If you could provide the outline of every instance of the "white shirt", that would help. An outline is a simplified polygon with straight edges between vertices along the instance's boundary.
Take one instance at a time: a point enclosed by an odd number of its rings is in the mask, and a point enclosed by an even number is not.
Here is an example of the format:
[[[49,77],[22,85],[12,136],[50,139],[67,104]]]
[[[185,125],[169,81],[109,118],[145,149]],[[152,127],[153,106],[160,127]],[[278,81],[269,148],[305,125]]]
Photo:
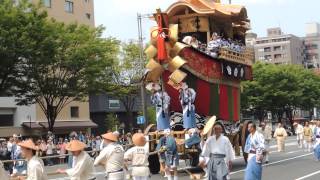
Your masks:
[[[124,160],[124,151],[121,145],[114,143],[107,145],[100,153],[98,157],[95,159],[94,164],[96,166],[101,164],[105,166],[105,168],[106,174],[117,171],[121,170],[123,168]]]
[[[257,131],[253,134],[250,133],[247,140],[249,141],[247,143],[246,141],[245,152],[248,153],[249,153],[248,160],[249,161],[252,157],[256,155],[256,154],[261,155],[265,149],[264,140],[264,138],[262,134]],[[256,153],[257,154],[250,153],[250,151],[255,151]]]
[[[9,141],[8,140],[7,147],[8,151],[11,152],[12,150],[12,148],[13,144]]]
[[[8,174],[6,172],[3,165],[2,161],[0,161],[0,179],[3,180],[9,180]]]
[[[36,156],[34,156],[28,161],[27,166],[27,179],[25,180],[48,180],[46,172],[44,168],[44,164],[42,160]]]
[[[303,126],[299,124],[298,123],[296,130],[296,134],[298,135],[299,134],[303,134]]]
[[[221,134],[217,140],[215,135],[213,135],[208,138],[204,145],[202,153],[202,156],[206,157],[210,157],[210,154],[222,154],[226,156],[225,159],[227,162],[235,159],[235,154],[233,150],[232,144],[231,144],[229,139]]]
[[[263,135],[265,140],[271,140],[272,138],[272,130],[270,126],[268,125],[266,125],[264,130],[261,129],[263,128],[259,129],[259,132]]]
[[[131,163],[133,167],[132,168],[132,175],[135,176],[144,176],[142,177],[149,176],[149,173],[150,175],[148,164],[149,166],[148,157],[149,157],[148,153],[149,153],[144,146],[135,146],[126,151],[124,155],[124,159],[131,161],[133,163]]]
[[[93,170],[93,162],[92,158],[85,152],[83,151],[76,157],[75,155],[75,163],[74,167],[71,168],[66,170],[66,172],[70,178],[72,180],[87,180],[92,176]]]

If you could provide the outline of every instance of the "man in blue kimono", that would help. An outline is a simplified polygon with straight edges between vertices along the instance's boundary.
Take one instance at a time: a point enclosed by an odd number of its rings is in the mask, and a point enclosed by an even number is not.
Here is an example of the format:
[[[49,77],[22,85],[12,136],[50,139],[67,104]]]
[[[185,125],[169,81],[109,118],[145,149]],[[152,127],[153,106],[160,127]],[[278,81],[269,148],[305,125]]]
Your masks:
[[[162,90],[153,90],[153,95],[151,96],[151,100],[152,104],[156,106],[156,114],[157,126],[157,130],[162,130],[170,128],[169,117],[169,112],[170,98],[166,92]]]
[[[256,125],[253,123],[249,123],[248,126],[248,130],[250,133],[247,138],[244,151],[249,154],[248,155],[248,161],[247,166],[245,172],[245,176],[244,180],[261,180],[262,176],[262,168],[263,154],[265,150],[264,142],[264,138],[263,135],[256,130]]]
[[[196,127],[195,110],[195,106],[194,104],[196,96],[196,91],[195,93],[194,89],[188,87],[188,85],[184,82],[183,84],[182,82],[182,86],[180,90],[180,95],[179,97],[183,112],[183,125],[185,129],[195,128]]]

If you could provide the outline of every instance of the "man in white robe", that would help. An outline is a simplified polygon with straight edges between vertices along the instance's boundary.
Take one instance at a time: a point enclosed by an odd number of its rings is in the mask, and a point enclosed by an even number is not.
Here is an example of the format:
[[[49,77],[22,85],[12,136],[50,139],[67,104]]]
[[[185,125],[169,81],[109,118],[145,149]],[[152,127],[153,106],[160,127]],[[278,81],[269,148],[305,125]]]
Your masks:
[[[265,142],[264,140],[265,144],[265,162],[268,163],[269,161],[269,150],[270,144],[272,137],[272,130],[270,126],[265,124],[263,121],[261,124],[261,128],[259,132],[263,135]]]
[[[208,173],[208,179],[211,180],[223,180],[227,179],[227,177],[232,166],[232,162],[235,158],[235,156],[232,145],[229,139],[223,135],[222,134],[222,126],[219,124],[215,124],[214,127],[214,135],[209,137],[205,143],[203,149],[201,156],[205,158],[210,158],[209,162],[207,163]],[[205,168],[206,163],[204,159],[199,163],[200,167]]]
[[[46,180],[48,179],[45,170],[43,161],[39,158],[37,157],[35,153],[37,149],[35,145],[31,139],[24,141],[17,144],[21,147],[21,152],[23,157],[27,160],[27,176],[26,178],[22,176],[17,178],[20,180]]]
[[[96,159],[95,158],[94,165],[96,166],[101,165],[105,167],[106,178],[109,180],[123,180],[124,178],[124,172],[123,168],[124,164],[124,150],[120,144],[116,143],[118,141],[118,137],[114,134],[111,132],[104,134],[101,136],[103,137],[105,146]]]
[[[86,146],[87,145],[78,140],[72,140],[66,145],[66,150],[71,151],[72,154],[74,158],[74,165],[72,168],[64,170],[62,169],[58,169],[57,172],[63,174],[67,174],[71,180],[85,180],[92,179],[93,169],[93,160],[84,150]]]
[[[274,138],[276,138],[277,142],[278,152],[284,152],[285,150],[285,140],[287,137],[287,133],[285,129],[283,127],[282,123],[278,123],[278,127],[276,129],[274,133]]]
[[[296,122],[292,124],[294,125],[293,126],[295,127],[295,131],[297,138],[297,140],[299,148],[302,148],[303,146],[303,126],[300,124]]]

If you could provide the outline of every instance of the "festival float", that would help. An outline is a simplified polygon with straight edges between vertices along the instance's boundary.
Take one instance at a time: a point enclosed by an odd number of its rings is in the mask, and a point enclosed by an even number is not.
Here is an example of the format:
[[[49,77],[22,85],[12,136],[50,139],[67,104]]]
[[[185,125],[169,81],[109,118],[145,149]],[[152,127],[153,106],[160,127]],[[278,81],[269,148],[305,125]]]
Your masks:
[[[177,142],[180,159],[188,159],[191,165],[196,166],[198,157],[197,150],[192,148],[187,149],[183,143],[185,139],[186,129],[183,124],[183,107],[181,104],[181,96],[180,91],[184,83],[186,84],[196,92],[196,96],[192,103],[194,104],[196,127],[201,130],[206,122],[204,121],[212,116],[218,117],[216,121],[222,124],[224,129],[224,133],[228,136],[235,147],[236,154],[240,154],[239,144],[244,146],[245,136],[245,128],[241,132],[240,113],[240,94],[241,90],[240,83],[243,80],[252,80],[252,63],[254,59],[254,50],[244,46],[246,33],[250,28],[250,21],[247,16],[247,12],[244,6],[229,4],[223,4],[219,1],[207,0],[180,0],[172,4],[166,11],[157,10],[153,17],[158,26],[151,28],[151,40],[150,45],[146,48],[145,53],[148,59],[147,72],[143,79],[146,84],[154,83],[160,85],[160,89],[166,92],[170,98],[170,103],[168,106],[170,124]],[[161,130],[155,130],[155,125],[150,125],[145,131],[149,138],[149,144],[150,152],[155,151],[155,147],[161,135]],[[150,164],[150,168],[153,173],[159,172],[159,165],[153,162]]]

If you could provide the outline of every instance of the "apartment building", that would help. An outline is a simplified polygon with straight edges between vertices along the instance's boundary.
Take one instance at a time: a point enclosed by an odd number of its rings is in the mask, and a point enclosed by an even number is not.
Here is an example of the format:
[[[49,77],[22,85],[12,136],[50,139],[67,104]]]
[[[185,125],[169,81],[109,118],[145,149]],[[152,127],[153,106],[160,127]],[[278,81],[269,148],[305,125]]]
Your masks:
[[[305,49],[306,57],[306,66],[309,68],[320,68],[320,57],[319,59],[320,51],[320,24],[318,23],[312,22],[314,23],[307,23],[305,29],[306,35],[304,38]]]
[[[260,61],[277,64],[298,64],[303,65],[305,57],[304,56],[304,43],[302,39],[294,35],[290,34],[284,34],[280,28],[271,28],[267,30],[267,37],[259,37],[255,39],[254,49],[255,51],[255,57],[256,61]]]
[[[48,126],[46,118],[39,105],[37,104],[26,106],[16,106],[15,97],[0,97],[0,137],[11,136],[13,133],[25,135],[40,135],[46,133]],[[93,0],[41,0],[43,7],[47,10],[49,18],[53,18],[60,22],[71,23],[76,22],[80,24],[84,24],[89,26],[94,27],[94,15]],[[72,130],[88,131],[93,127],[97,127],[97,125],[90,120],[89,102],[80,102],[76,101],[67,105],[59,114],[55,124],[55,134],[63,134],[68,133]],[[40,0],[32,0],[33,3],[39,3]],[[20,1],[16,0],[17,4]]]

